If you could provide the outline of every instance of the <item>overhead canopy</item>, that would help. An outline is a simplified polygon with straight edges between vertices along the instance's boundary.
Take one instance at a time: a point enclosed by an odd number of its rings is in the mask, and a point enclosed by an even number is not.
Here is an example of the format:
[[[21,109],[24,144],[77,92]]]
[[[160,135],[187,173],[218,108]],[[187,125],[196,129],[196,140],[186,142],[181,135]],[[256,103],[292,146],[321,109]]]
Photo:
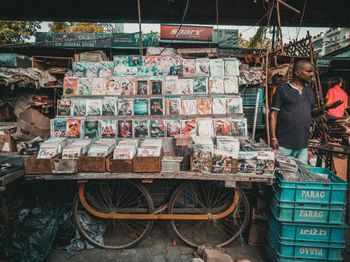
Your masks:
[[[107,0],[101,1],[89,0],[0,0],[0,18],[3,20],[25,20],[48,21],[80,21],[103,22],[118,22],[123,23],[138,22],[137,11],[137,0]],[[350,19],[348,18],[350,9],[350,2],[349,0],[282,0],[297,9],[302,11],[306,1],[305,13],[302,22],[302,26],[323,27],[350,27]],[[273,2],[273,0],[217,0],[219,8],[218,11],[219,24],[242,25],[255,25],[260,20],[259,25],[266,25],[268,17],[266,14],[267,2]],[[140,0],[141,6],[142,22],[147,23],[180,23],[186,4],[187,0]],[[188,10],[184,23],[189,24],[217,24],[216,5],[216,0],[188,0]],[[299,26],[302,16],[281,5],[282,26]],[[276,23],[275,10],[271,19],[271,23]]]

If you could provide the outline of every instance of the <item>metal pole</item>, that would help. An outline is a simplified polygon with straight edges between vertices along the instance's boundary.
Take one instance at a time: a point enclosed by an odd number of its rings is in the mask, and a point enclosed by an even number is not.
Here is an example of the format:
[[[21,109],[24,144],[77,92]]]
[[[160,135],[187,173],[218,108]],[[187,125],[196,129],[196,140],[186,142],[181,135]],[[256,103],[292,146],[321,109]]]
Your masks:
[[[253,124],[253,128],[252,133],[253,139],[255,139],[256,127],[257,119],[259,104],[259,88],[257,88],[256,101],[255,106],[254,119]]]

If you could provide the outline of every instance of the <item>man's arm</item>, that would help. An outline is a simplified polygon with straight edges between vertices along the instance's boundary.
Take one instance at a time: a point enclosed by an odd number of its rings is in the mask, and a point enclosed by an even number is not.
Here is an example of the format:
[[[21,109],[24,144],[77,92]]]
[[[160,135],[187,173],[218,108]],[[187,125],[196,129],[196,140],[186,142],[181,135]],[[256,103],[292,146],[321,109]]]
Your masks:
[[[275,149],[278,149],[279,145],[278,140],[276,136],[276,132],[277,120],[278,112],[280,112],[276,110],[272,110],[270,114],[270,123],[271,141],[271,147]]]

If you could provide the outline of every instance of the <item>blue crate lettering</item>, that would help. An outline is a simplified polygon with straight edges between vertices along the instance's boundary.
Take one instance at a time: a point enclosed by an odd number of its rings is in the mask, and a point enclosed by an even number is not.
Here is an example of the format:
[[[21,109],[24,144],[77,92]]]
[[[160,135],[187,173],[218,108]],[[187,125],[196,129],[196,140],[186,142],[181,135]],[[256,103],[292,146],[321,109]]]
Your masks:
[[[322,224],[301,224],[281,222],[277,220],[274,213],[271,213],[268,222],[270,226],[277,234],[280,239],[286,241],[307,241],[311,243],[327,243],[331,243],[337,245],[344,245],[345,241],[344,239],[345,231],[347,227],[344,225],[334,226],[330,226]]]
[[[308,169],[312,172],[322,174],[328,177],[332,182],[327,183],[315,182],[307,182],[309,183],[302,182],[284,181],[283,176],[277,173],[276,178],[276,193],[281,201],[291,201],[309,203],[339,204],[346,204],[346,197],[347,183],[336,175],[325,168],[313,167]]]

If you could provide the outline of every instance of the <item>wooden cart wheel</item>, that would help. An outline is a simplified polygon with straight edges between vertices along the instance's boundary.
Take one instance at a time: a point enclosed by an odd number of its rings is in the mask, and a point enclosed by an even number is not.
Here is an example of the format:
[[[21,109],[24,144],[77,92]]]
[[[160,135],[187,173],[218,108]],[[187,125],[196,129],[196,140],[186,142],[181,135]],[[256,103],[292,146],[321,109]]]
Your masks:
[[[88,242],[97,247],[108,249],[119,249],[128,248],[140,241],[149,233],[153,225],[153,220],[122,220],[104,219],[98,218],[87,212],[80,203],[78,194],[74,200],[73,209],[73,213],[75,220],[76,226],[79,232]],[[127,213],[148,214],[153,213],[154,209],[153,202],[149,192],[145,189],[143,185],[138,184],[128,181],[118,180],[112,181],[101,181],[89,182],[85,187],[85,197],[88,203],[94,210],[105,213]]]
[[[187,220],[171,220],[170,225],[173,231],[186,243],[191,246],[196,247],[205,244],[209,244],[222,247],[228,244],[237,238],[247,226],[250,214],[249,203],[244,192],[237,189],[225,188],[223,183],[219,182],[185,182],[178,187],[170,198],[169,205],[169,213],[178,214],[217,214],[227,210],[234,200],[234,196],[235,190],[239,190],[240,196],[238,206],[230,215],[221,219],[213,220],[215,219],[201,221]]]

